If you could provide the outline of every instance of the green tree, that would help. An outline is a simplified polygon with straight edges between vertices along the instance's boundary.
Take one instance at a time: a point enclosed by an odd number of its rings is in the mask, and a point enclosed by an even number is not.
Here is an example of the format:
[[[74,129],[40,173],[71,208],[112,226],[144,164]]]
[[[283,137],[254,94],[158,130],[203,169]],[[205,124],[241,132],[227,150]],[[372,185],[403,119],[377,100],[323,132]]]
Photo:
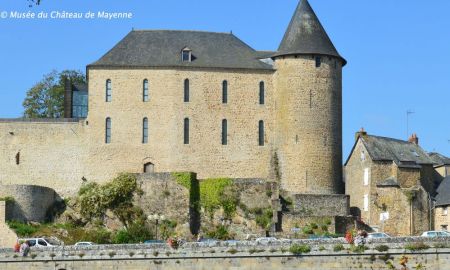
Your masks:
[[[27,0],[29,4],[30,8],[31,7],[34,5],[39,5],[41,1],[42,0]]]
[[[23,104],[24,110],[24,117],[29,118],[56,118],[63,117],[64,113],[64,83],[66,77],[71,79],[75,83],[86,83],[85,76],[81,71],[65,70],[61,72],[53,71],[45,75],[43,79],[28,90]]]

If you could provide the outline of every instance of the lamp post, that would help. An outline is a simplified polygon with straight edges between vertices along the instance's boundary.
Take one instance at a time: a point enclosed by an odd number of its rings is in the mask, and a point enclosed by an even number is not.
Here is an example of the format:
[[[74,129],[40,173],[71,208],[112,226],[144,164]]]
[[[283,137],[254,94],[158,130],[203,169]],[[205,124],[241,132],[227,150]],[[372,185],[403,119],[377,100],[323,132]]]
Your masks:
[[[163,221],[165,220],[165,216],[164,215],[154,214],[152,215],[150,215],[146,218],[150,221],[155,221],[155,239],[158,240],[158,225],[160,220]]]

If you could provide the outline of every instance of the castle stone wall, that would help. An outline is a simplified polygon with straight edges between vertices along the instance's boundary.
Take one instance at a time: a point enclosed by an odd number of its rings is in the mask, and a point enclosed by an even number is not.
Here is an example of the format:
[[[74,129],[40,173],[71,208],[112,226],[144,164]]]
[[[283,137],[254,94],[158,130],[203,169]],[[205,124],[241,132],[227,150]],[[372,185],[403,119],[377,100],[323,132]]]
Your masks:
[[[0,120],[0,185],[9,185],[13,184],[34,185],[44,186],[53,188],[61,194],[66,194],[78,189],[82,182],[81,178],[87,173],[84,168],[87,163],[96,161],[95,156],[89,160],[86,156],[87,145],[85,139],[85,127],[84,122],[62,121],[53,121],[49,120],[43,121],[19,121],[21,120],[10,121]]]
[[[6,213],[6,220],[28,221],[43,222],[48,220],[47,211],[55,204],[56,194],[54,190],[46,187],[23,185],[2,185],[0,188],[0,197],[10,197],[14,198],[14,201],[7,204]]]
[[[342,179],[342,62],[335,58],[323,56],[321,66],[316,68],[314,56],[308,55],[280,57],[275,60],[275,67],[277,71],[274,77],[275,98],[276,106],[275,110],[276,120],[276,148],[278,155],[283,188],[294,193],[335,194],[340,194],[344,193]]]
[[[305,194],[297,194],[293,196],[293,203],[292,207],[291,212],[299,216],[327,217],[328,216],[348,216],[350,207],[350,199],[348,195],[327,195]]]
[[[17,235],[7,226],[6,221],[6,207],[7,203],[4,201],[0,201],[0,248],[3,247],[11,247],[15,244],[17,239]]]

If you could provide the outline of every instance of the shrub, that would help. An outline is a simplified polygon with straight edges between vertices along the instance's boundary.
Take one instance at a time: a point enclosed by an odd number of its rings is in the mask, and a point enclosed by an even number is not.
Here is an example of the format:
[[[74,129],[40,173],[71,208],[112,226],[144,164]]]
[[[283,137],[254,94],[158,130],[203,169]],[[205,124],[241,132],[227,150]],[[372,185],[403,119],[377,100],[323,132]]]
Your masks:
[[[422,242],[418,242],[418,243],[407,244],[405,247],[405,249],[412,251],[416,251],[425,250],[430,248],[431,247],[427,245]]]
[[[389,249],[390,248],[386,245],[379,245],[375,247],[375,251],[376,250],[379,252],[387,252]]]
[[[325,225],[325,224],[321,226],[321,230],[324,232],[328,232],[328,225]]]
[[[229,249],[227,252],[231,254],[235,254],[239,252],[237,250],[233,248],[234,249]]]
[[[8,196],[4,197],[0,197],[0,201],[10,202],[14,202],[16,200],[12,197]]]
[[[119,230],[116,234],[113,242],[116,244],[126,244],[141,243],[147,240],[153,239],[153,235],[145,224],[138,222],[137,223],[133,223],[128,229]]]
[[[338,252],[343,250],[345,249],[343,245],[342,244],[338,244],[334,246],[333,249],[334,252]]]
[[[15,231],[18,236],[23,237],[27,237],[31,236],[38,231],[38,228],[36,226],[30,225],[27,224],[22,222],[16,221],[8,221],[7,223],[10,228],[14,231]]]
[[[350,251],[352,251],[354,253],[363,253],[369,248],[367,247],[362,245],[356,246],[357,245],[353,245],[350,247]]]
[[[230,233],[228,231],[227,227],[220,225],[214,230],[207,232],[206,235],[210,238],[212,238],[220,240],[227,240],[231,239]]]
[[[111,256],[111,258],[115,256],[116,254],[116,253],[112,251],[113,252],[109,252],[108,254],[110,258]]]
[[[318,229],[318,225],[316,223],[312,223],[311,222],[310,227],[314,230]]]
[[[319,249],[319,251],[323,251],[327,249],[323,246],[320,246]]]
[[[308,253],[312,250],[311,249],[308,245],[301,245],[295,244],[290,247],[289,252],[290,252],[295,255],[299,255],[301,254]]]
[[[315,233],[314,232],[313,229],[309,226],[305,226],[302,230],[304,234],[310,235]]]

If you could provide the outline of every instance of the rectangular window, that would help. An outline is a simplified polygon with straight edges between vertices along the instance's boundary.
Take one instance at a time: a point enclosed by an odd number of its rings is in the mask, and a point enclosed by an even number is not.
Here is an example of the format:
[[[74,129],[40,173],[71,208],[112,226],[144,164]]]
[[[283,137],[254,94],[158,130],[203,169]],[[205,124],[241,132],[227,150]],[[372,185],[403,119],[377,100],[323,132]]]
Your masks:
[[[365,168],[364,171],[364,186],[368,186],[369,184],[369,168]]]
[[[222,102],[223,104],[227,104],[228,102],[228,85],[227,81],[223,81],[222,98]]]
[[[443,207],[443,215],[448,215],[448,208],[447,207]]]
[[[190,100],[190,84],[189,79],[185,79],[184,84],[184,102],[189,102]]]
[[[190,143],[189,138],[189,127],[190,123],[189,118],[185,118],[184,121],[184,144],[187,145]]]
[[[264,105],[265,103],[265,85],[263,81],[260,82],[259,97],[259,103],[260,105]]]
[[[111,143],[111,118],[107,117],[109,118],[106,118],[106,122],[105,135],[105,143],[107,144]]]
[[[265,138],[263,137],[265,137],[264,126],[264,121],[260,120],[262,121],[259,121],[258,134],[258,140],[259,146],[264,146],[265,142]]]
[[[227,126],[227,120],[225,119],[223,120],[222,121],[222,145],[227,145],[228,132],[227,131],[228,127]]]
[[[143,135],[142,142],[143,144],[147,144],[148,142],[148,118],[144,118],[143,121]]]
[[[106,102],[111,102],[112,100],[112,91],[111,80],[108,79],[106,82]]]
[[[369,195],[365,194],[367,195],[364,195],[364,206],[363,208],[365,212],[366,210],[366,213],[369,209]]]
[[[322,57],[319,56],[315,57],[315,64],[316,68],[319,68],[321,65],[321,58]]]
[[[148,80],[144,80],[143,83],[143,101],[145,102],[149,101],[149,85]]]
[[[191,60],[191,51],[185,50],[183,50],[182,53],[182,61],[185,62],[190,62]]]

